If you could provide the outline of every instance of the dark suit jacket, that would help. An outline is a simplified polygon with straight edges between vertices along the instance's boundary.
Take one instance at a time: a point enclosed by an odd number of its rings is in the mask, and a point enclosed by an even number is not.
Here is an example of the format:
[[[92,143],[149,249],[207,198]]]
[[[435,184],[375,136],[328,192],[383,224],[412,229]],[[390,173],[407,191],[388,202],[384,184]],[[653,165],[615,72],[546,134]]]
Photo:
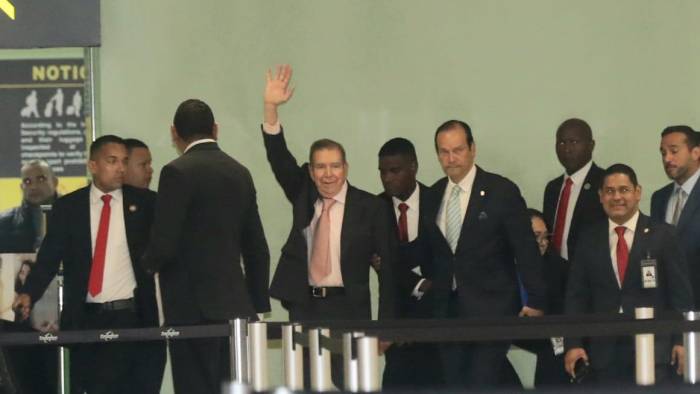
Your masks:
[[[268,281],[269,277],[269,253],[258,210],[252,177],[245,167],[219,149],[215,142],[194,145],[190,150],[168,164],[161,171],[151,243],[142,261],[147,270],[159,272],[165,319],[168,324],[192,324],[204,321],[219,321],[240,317],[254,317],[256,313],[269,311]],[[242,256],[245,272],[241,266]]]
[[[542,262],[532,230],[524,201],[517,186],[508,179],[485,171],[478,167],[456,251],[454,254],[437,224],[440,206],[448,181],[445,177],[433,185],[432,201],[427,208],[426,217],[431,218],[428,232],[433,255],[434,271],[433,289],[437,316],[446,316],[447,298],[452,287],[452,276],[456,277],[458,289],[460,317],[500,316],[517,314],[521,307],[518,274],[528,294],[528,306],[539,309],[545,309],[545,291],[542,273]]]
[[[598,191],[602,181],[604,170],[593,163],[588,173],[585,178],[584,185],[581,190],[575,205],[571,220],[567,242],[568,254],[569,258],[574,255],[576,246],[576,241],[583,230],[592,223],[605,219],[607,219],[599,198]],[[558,202],[560,193],[564,179],[564,174],[548,182],[545,188],[543,204],[543,213],[549,231],[553,233]],[[587,189],[585,185],[590,185]]]
[[[8,209],[0,214],[0,253],[34,253],[40,244],[42,235],[40,233],[41,229],[36,227],[33,215],[43,215],[40,207],[32,206],[25,199],[20,206]]]
[[[693,288],[695,299],[695,305],[700,305],[700,182],[697,182],[687,200],[679,218],[678,224],[676,228],[676,234],[684,251],[688,265],[691,284]],[[674,189],[674,184],[672,183],[653,193],[651,200],[651,217],[655,220],[661,222],[665,222],[666,211],[668,202]]]
[[[349,319],[371,319],[369,279],[371,257],[375,252],[382,260],[379,276],[380,291],[379,304],[379,318],[393,318],[396,313],[395,299],[394,270],[396,247],[396,234],[390,230],[385,204],[375,196],[349,185],[347,192],[341,232],[341,273],[346,295],[357,308],[347,311]],[[308,163],[299,166],[287,147],[283,133],[276,135],[263,134],[267,157],[276,178],[287,198],[293,204],[293,222],[287,241],[283,247],[279,262],[270,287],[271,296],[282,301],[285,306],[296,303],[303,305],[309,301],[308,262],[307,242],[302,231],[310,224],[314,214],[314,204],[320,196],[309,174]]]
[[[617,315],[621,306],[624,313],[634,315],[635,307],[654,307],[657,315],[667,311],[684,311],[691,310],[693,306],[692,290],[687,277],[687,264],[671,226],[663,223],[652,222],[649,217],[640,214],[631,248],[625,278],[621,289],[618,285],[612,265],[607,219],[593,225],[580,235],[576,252],[571,261],[572,266],[567,289],[565,309],[567,314],[606,313]],[[605,368],[613,357],[615,338],[591,338],[588,353],[592,364],[596,369]],[[648,257],[657,261],[657,289],[643,289],[640,262]],[[671,349],[671,337],[656,334],[656,346],[655,354],[657,363],[668,363]],[[582,347],[582,341],[577,338],[566,338],[565,348]]]
[[[50,215],[51,221],[37,257],[36,262],[22,290],[30,295],[33,301],[38,300],[58,271],[60,262],[64,263],[64,309],[61,316],[61,329],[82,329],[88,282],[91,268],[92,258],[91,224],[90,219],[90,187],[88,186],[61,197],[54,204]],[[155,192],[124,185],[122,189],[125,227],[128,246],[137,285],[134,296],[143,326],[158,326],[158,318],[153,277],[145,272],[138,263],[149,240],[149,232],[152,221],[155,198]]]
[[[417,183],[420,190],[418,232],[417,236],[413,241],[405,243],[399,243],[395,272],[399,291],[397,301],[399,309],[398,317],[405,318],[431,318],[431,292],[427,292],[419,301],[411,295],[421,279],[432,279],[432,257],[427,240],[424,212],[430,199],[430,189],[421,183]],[[387,204],[387,211],[389,215],[390,228],[398,235],[398,220],[394,207],[392,197],[384,192],[378,196]],[[414,270],[419,267],[422,275],[417,274]]]

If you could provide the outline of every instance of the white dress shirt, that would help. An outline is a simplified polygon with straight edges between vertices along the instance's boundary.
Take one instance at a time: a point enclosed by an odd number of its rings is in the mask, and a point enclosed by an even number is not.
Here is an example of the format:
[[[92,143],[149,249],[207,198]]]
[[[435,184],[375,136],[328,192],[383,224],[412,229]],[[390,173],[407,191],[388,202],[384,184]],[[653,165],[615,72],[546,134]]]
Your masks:
[[[617,262],[617,249],[618,235],[614,229],[620,225],[609,219],[609,245],[612,264],[619,288],[621,285]],[[629,220],[622,225],[626,228],[625,230],[624,237],[628,248],[628,252],[632,250],[635,232],[639,216],[639,211],[637,211]],[[628,270],[629,268],[629,260],[628,262]]]
[[[345,207],[345,203],[348,186],[347,180],[339,192],[332,198],[336,201],[331,207],[329,212],[330,218],[330,249],[331,273],[322,280],[317,283],[313,283],[309,275],[309,284],[313,286],[326,287],[343,287],[343,282],[340,263],[341,253],[341,233]],[[313,241],[317,223],[321,215],[323,207],[323,203],[321,197],[314,203],[314,215],[308,227],[303,230],[307,243],[307,264],[311,263],[311,255],[313,248]]]
[[[86,299],[87,303],[101,303],[132,298],[136,287],[136,282],[126,236],[123,203],[123,194],[120,188],[109,193],[112,197],[110,204],[110,218],[105,257],[102,291],[93,298],[88,292]],[[94,256],[95,245],[102,209],[104,204],[101,198],[105,193],[99,190],[93,183],[90,188],[90,216],[92,251]]]
[[[592,161],[589,162],[573,174],[569,176],[565,173],[557,202],[561,199],[561,194],[565,186],[567,178],[571,178],[572,184],[569,198],[567,208],[560,253],[561,257],[567,260],[569,259],[568,250],[568,237],[571,223],[576,204],[586,178],[592,166]],[[559,208],[557,203],[557,207],[555,211],[557,213]],[[592,187],[589,183],[588,188]],[[554,219],[556,224],[556,216]]]
[[[700,176],[700,170],[696,170],[694,174],[683,183],[683,185],[679,185],[678,183],[674,183],[674,189],[668,201],[666,209],[665,221],[668,223],[672,223],[675,206],[679,195],[678,190],[681,189],[686,193],[685,201],[682,204],[680,208],[682,213],[685,203],[687,203],[688,199]]]

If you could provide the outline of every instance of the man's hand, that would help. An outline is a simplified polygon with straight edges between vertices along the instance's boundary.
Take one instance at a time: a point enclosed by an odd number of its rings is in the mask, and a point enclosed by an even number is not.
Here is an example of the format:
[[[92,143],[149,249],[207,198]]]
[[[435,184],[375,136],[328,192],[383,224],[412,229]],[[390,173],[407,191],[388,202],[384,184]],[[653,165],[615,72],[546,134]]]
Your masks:
[[[428,279],[424,279],[422,283],[420,285],[418,289],[420,292],[424,294],[430,290],[432,286],[432,280]]]
[[[674,345],[672,349],[671,358],[671,365],[676,365],[676,371],[678,375],[682,375],[684,370],[685,362],[685,350],[683,346],[679,345]]]
[[[532,308],[527,306],[523,306],[523,307],[519,313],[518,317],[539,317],[544,315],[544,312],[541,310]]]
[[[22,293],[17,295],[13,303],[12,309],[19,313],[22,321],[26,320],[28,318],[31,311],[31,298],[28,294]]]
[[[378,273],[380,272],[381,264],[381,259],[376,253],[372,255],[370,259],[370,263],[374,270]]]
[[[392,347],[392,342],[388,341],[380,341],[382,340],[378,341],[378,355],[382,356],[391,345]]]
[[[264,94],[264,119],[265,123],[272,125],[277,123],[278,119],[277,112],[277,107],[287,102],[292,96],[294,92],[294,87],[290,86],[292,74],[292,69],[290,65],[278,65],[276,75],[269,69],[266,74],[266,84]]]
[[[575,377],[575,365],[578,360],[583,358],[588,365],[589,360],[586,351],[582,348],[573,348],[566,352],[564,360],[566,372],[573,377]]]

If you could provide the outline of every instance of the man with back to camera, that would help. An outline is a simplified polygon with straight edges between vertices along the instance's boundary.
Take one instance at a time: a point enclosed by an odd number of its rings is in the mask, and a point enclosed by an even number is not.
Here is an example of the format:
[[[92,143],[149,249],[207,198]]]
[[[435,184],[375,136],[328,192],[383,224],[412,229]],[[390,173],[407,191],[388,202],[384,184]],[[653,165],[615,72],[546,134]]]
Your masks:
[[[41,207],[43,205],[51,205],[57,197],[56,189],[58,184],[58,180],[48,163],[42,160],[33,160],[24,164],[21,169],[21,181],[20,186],[22,193],[22,202],[20,206],[12,208],[0,213],[0,253],[13,253],[34,252],[39,248],[45,229],[43,229],[44,217]]]
[[[350,185],[347,181],[348,165],[342,145],[329,139],[321,139],[310,145],[309,162],[299,166],[287,147],[283,131],[278,118],[278,107],[290,99],[293,92],[289,84],[293,72],[289,65],[278,66],[276,76],[268,71],[264,99],[264,120],[262,128],[267,157],[276,178],[293,207],[293,223],[270,287],[271,296],[278,299],[289,313],[289,321],[322,320],[344,320],[371,319],[369,279],[371,256],[376,253],[382,261],[379,275],[379,319],[395,318],[395,289],[393,273],[396,250],[396,236],[390,229],[385,204],[377,197]],[[333,382],[342,389],[342,358],[335,357],[333,363]]]
[[[564,294],[559,289],[565,289],[569,267],[568,260],[574,253],[579,234],[589,225],[605,218],[598,194],[599,188],[604,170],[593,162],[592,155],[595,145],[590,125],[582,119],[571,118],[564,121],[556,130],[556,144],[555,148],[558,159],[565,171],[562,175],[548,182],[544,190],[543,213],[547,226],[552,232],[550,247],[552,252],[562,257],[565,268],[555,270],[562,275],[545,274],[547,288],[558,290],[548,292],[549,305],[562,306],[546,312],[549,314],[563,314],[563,299],[551,300],[552,295],[558,297]],[[566,384],[570,381],[563,367],[562,358],[564,353],[563,338],[558,337],[536,345],[538,355],[535,384],[537,387]]]
[[[269,311],[268,283],[269,273],[269,252],[258,210],[255,187],[250,173],[247,168],[221,150],[217,142],[219,130],[210,107],[201,100],[190,99],[181,103],[176,110],[171,131],[172,141],[181,155],[161,169],[151,242],[142,259],[143,266],[150,272],[159,272],[165,321],[169,325],[193,325],[222,324],[233,318],[256,318],[256,314]],[[175,392],[179,394],[208,394],[220,392],[222,382],[230,380],[228,338],[211,338],[175,340],[169,342]]]
[[[105,135],[91,143],[88,168],[92,176],[92,184],[59,198],[53,206],[47,233],[39,250],[36,263],[14,304],[26,319],[34,301],[39,300],[63,261],[64,271],[64,308],[61,314],[61,330],[127,328],[157,326],[157,313],[152,276],[148,275],[137,263],[148,242],[155,198],[155,193],[123,185],[127,156],[123,140],[117,136]],[[158,345],[126,343],[71,345],[71,390],[75,393],[122,393],[127,392],[158,393],[162,382],[154,380],[152,370],[141,360],[150,359],[147,353],[160,350]]]
[[[664,223],[653,221],[638,210],[642,191],[634,171],[624,164],[614,164],[605,171],[599,194],[607,218],[588,227],[580,236],[572,262],[565,302],[566,314],[578,315],[591,313],[615,315],[619,314],[634,315],[636,307],[653,307],[655,316],[670,311],[681,312],[691,310],[693,306],[692,290],[688,278],[686,261],[672,227]],[[634,384],[635,368],[634,336],[591,338],[585,349],[580,338],[566,338],[565,368],[570,375],[576,376],[576,363],[580,360],[590,365],[593,372],[592,377],[600,384]],[[675,364],[676,373],[682,374],[684,364],[684,352],[681,335],[670,336],[655,334],[655,377],[657,384],[667,382],[672,375],[670,365]]]
[[[688,264],[691,285],[693,289],[695,307],[700,306],[700,184],[697,179],[700,175],[700,136],[688,126],[670,126],[663,130],[661,137],[660,149],[664,171],[673,182],[654,192],[651,199],[651,217],[658,221],[673,224],[676,228],[676,234],[684,251]]]
[[[541,269],[542,265],[524,201],[517,186],[506,178],[483,170],[475,165],[476,145],[469,125],[460,120],[450,120],[437,127],[434,139],[437,156],[446,177],[436,182],[431,188],[433,197],[426,210],[429,228],[428,234],[433,256],[433,296],[435,300],[435,313],[437,317],[458,318],[470,318],[500,316],[541,316],[545,301],[545,292]],[[483,342],[441,346],[441,352],[446,384],[453,387],[494,387],[501,384],[502,371],[510,341],[497,342]],[[527,297],[526,305],[522,306],[518,281],[518,277],[522,280]]]
[[[153,173],[151,152],[148,147],[143,141],[133,138],[128,138],[124,140],[128,153],[128,163],[125,178],[125,183],[137,187],[148,189],[151,182]]]
[[[432,317],[431,289],[431,255],[426,240],[424,220],[421,216],[422,210],[426,203],[429,188],[416,180],[418,162],[414,146],[409,140],[402,138],[394,138],[384,143],[379,152],[379,170],[384,192],[379,195],[387,204],[392,227],[398,235],[399,242],[398,257],[395,270],[399,288],[398,302],[399,308],[398,317],[408,319],[423,319]],[[383,389],[393,389],[438,386],[442,380],[436,345],[427,343],[393,344],[385,353],[386,363],[382,383]]]

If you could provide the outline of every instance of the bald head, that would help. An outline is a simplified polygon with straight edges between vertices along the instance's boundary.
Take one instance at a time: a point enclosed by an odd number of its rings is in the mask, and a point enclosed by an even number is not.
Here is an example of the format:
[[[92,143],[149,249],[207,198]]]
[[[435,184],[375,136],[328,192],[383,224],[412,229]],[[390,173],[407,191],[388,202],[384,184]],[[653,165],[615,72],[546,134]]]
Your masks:
[[[21,173],[22,181],[20,186],[23,194],[23,199],[32,205],[36,205],[51,204],[55,196],[58,180],[52,171],[49,165],[44,161],[36,160],[28,162],[22,166]]]

